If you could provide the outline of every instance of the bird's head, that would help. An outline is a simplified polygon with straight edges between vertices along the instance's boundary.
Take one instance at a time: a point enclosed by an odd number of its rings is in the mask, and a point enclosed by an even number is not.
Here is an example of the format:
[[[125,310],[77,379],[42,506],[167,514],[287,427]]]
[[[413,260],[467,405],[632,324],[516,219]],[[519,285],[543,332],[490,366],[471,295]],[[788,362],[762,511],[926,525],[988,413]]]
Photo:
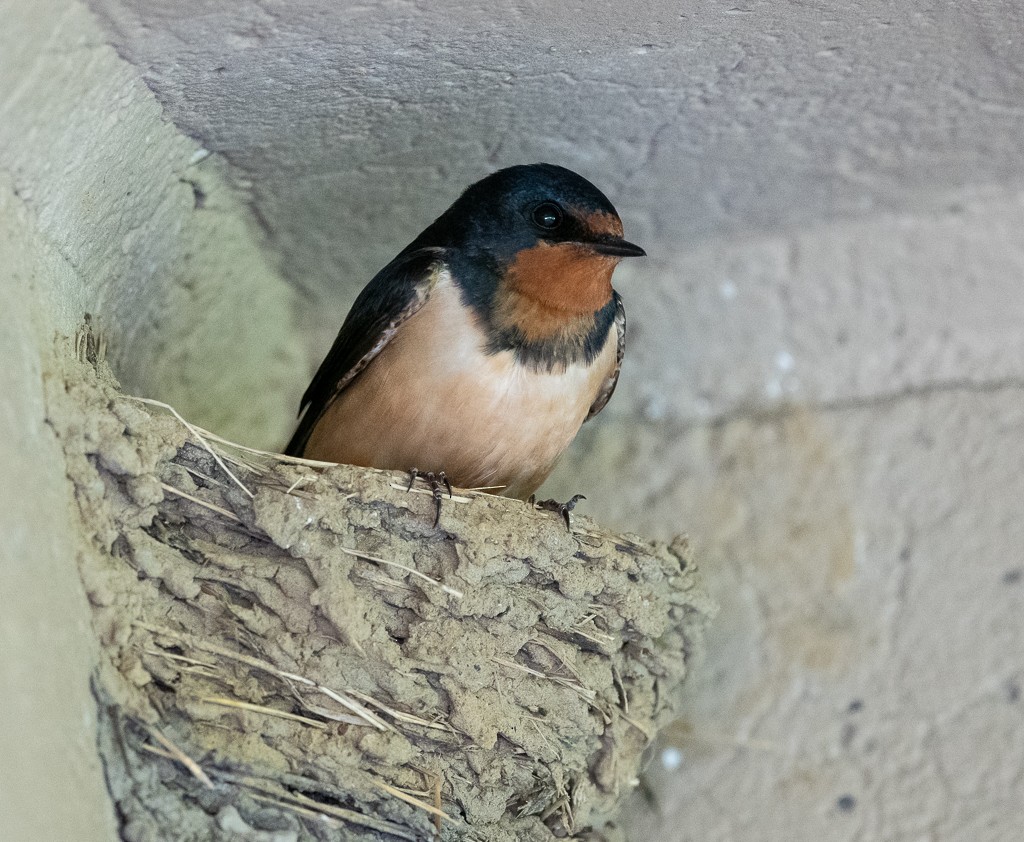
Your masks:
[[[643,249],[623,239],[623,225],[613,205],[599,189],[577,173],[550,163],[506,167],[475,183],[409,247],[438,246],[451,249],[459,261],[489,267],[489,271],[475,273],[476,288],[468,292],[493,312],[496,305],[516,309],[515,322],[524,324],[524,302],[530,302],[547,311],[576,315],[591,314],[607,305],[612,296],[611,277],[616,264],[625,257],[646,255]]]
[[[511,261],[518,253],[539,245],[554,247],[563,245],[618,261],[624,257],[645,255],[643,249],[623,239],[622,223],[613,205],[597,187],[573,171],[551,164],[539,163],[502,169],[471,185],[449,209],[424,233],[442,237],[444,241],[428,244],[450,246],[473,251],[486,251],[505,261]]]

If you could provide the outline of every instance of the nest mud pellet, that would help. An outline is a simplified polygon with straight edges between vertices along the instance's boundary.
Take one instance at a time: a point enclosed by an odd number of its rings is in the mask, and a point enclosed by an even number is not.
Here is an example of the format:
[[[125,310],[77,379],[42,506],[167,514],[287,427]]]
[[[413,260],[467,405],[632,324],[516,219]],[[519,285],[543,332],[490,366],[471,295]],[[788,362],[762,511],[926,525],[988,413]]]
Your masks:
[[[457,489],[434,529],[432,496],[391,473],[342,467],[323,468],[233,447],[191,426],[169,409],[122,395],[105,370],[67,352],[64,370],[49,377],[49,421],[64,444],[83,531],[80,565],[102,651],[94,688],[101,711],[100,749],[125,840],[528,840],[617,838],[611,819],[618,801],[635,785],[642,753],[659,727],[671,720],[710,610],[684,539],[664,546],[605,532],[577,514],[570,533],[558,517],[517,502]]]

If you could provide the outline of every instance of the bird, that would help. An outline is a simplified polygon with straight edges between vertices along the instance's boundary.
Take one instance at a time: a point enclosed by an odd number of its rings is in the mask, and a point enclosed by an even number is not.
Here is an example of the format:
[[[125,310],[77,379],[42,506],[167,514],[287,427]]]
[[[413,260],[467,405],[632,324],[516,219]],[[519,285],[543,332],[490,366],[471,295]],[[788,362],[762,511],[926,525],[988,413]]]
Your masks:
[[[298,426],[284,452],[297,457],[407,472],[410,489],[418,476],[429,481],[437,505],[435,528],[440,520],[442,483],[451,496],[452,485],[529,501],[583,425],[604,409],[616,387],[625,348],[625,309],[612,284],[613,271],[623,258],[646,256],[642,248],[624,239],[621,218],[607,197],[587,179],[567,168],[545,162],[500,169],[467,187],[457,200],[369,281],[354,303],[301,400]],[[550,500],[541,505],[559,510],[566,520],[579,495],[563,505]]]

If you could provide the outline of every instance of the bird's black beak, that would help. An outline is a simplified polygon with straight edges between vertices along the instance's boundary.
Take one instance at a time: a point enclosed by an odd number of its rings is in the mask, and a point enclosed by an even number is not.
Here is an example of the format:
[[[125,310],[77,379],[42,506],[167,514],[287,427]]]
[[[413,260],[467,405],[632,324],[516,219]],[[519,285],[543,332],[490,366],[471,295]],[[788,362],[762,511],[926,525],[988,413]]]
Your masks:
[[[585,244],[600,254],[618,257],[638,257],[647,256],[644,249],[621,238],[606,236],[596,240],[589,241]]]

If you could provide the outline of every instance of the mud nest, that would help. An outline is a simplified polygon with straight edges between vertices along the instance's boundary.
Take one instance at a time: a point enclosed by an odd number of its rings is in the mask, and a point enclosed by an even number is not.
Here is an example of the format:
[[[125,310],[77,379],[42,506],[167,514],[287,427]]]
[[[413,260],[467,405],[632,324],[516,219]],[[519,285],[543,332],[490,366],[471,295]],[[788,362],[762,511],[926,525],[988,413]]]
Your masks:
[[[665,545],[608,533],[577,515],[570,533],[558,517],[517,502],[457,489],[433,529],[433,498],[395,474],[337,466],[330,468],[238,448],[188,424],[171,409],[126,396],[92,355],[95,345],[86,336],[48,381],[49,421],[63,443],[83,529],[79,562],[101,650],[94,688],[101,711],[100,750],[125,840],[528,840],[617,838],[612,819],[617,803],[635,784],[643,752],[659,727],[671,720],[711,609],[684,538]]]

